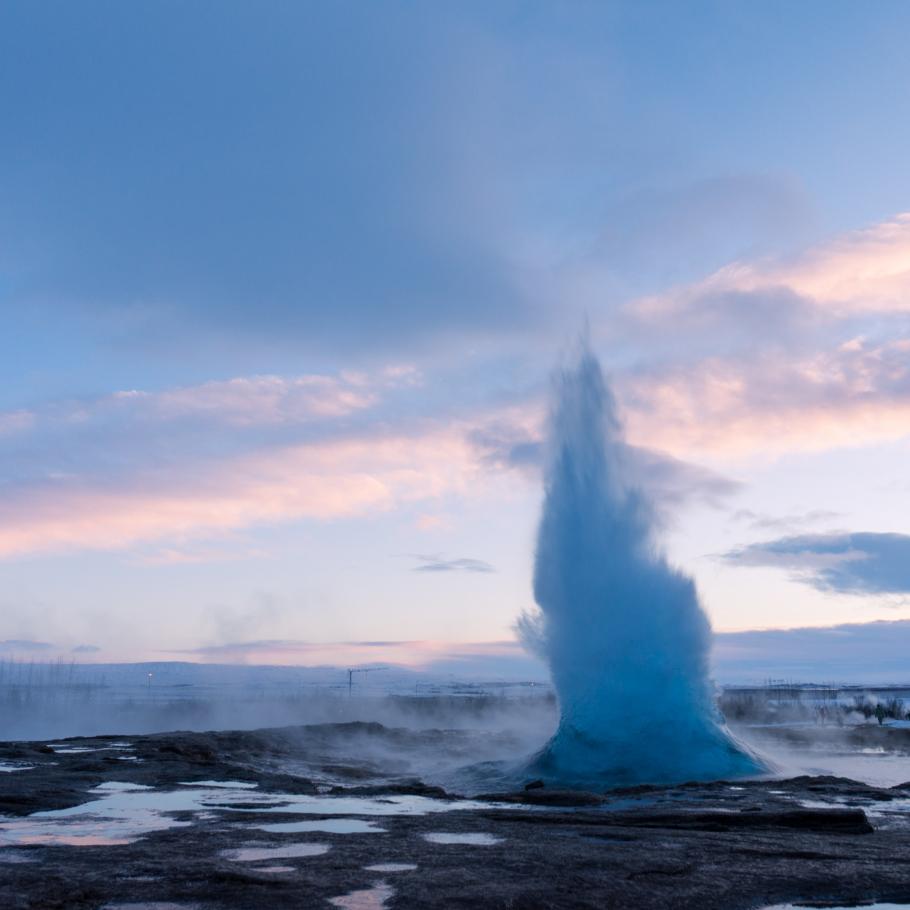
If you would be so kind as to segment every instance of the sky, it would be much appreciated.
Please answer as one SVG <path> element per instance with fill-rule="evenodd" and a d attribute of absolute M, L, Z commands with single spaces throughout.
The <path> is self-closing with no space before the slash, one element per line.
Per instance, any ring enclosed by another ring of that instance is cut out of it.
<path fill-rule="evenodd" d="M 844 2 L 378 2 L 7 2 L 0 6 L 0 636 L 4 654 L 89 660 L 216 659 L 306 662 L 317 644 L 339 662 L 364 660 L 378 641 L 404 664 L 449 654 L 510 652 L 516 617 L 531 605 L 533 545 L 541 498 L 540 455 L 551 375 L 585 324 L 616 394 L 640 485 L 659 505 L 668 556 L 693 577 L 717 631 L 839 627 L 910 619 L 910 476 L 910 58 L 906 53 L 910 6 L 897 0 L 867 5 Z"/>

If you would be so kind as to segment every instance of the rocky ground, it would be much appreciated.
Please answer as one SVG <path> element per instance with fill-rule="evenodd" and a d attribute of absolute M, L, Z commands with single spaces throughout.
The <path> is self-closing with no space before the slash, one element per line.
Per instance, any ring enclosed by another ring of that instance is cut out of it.
<path fill-rule="evenodd" d="M 353 908 L 685 908 L 743 910 L 792 901 L 814 901 L 816 906 L 872 900 L 910 902 L 910 782 L 886 790 L 830 776 L 638 789 L 602 794 L 555 791 L 543 787 L 478 796 L 470 803 L 438 786 L 414 778 L 412 755 L 442 764 L 462 762 L 477 749 L 466 733 L 392 730 L 376 724 L 342 724 L 235 733 L 194 733 L 0 744 L 0 818 L 0 908 L 302 908 L 339 906 Z"/>

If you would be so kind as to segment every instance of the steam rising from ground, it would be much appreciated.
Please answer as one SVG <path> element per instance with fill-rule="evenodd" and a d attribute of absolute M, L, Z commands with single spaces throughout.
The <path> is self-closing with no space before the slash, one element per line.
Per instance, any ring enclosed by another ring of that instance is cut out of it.
<path fill-rule="evenodd" d="M 717 713 L 708 676 L 710 628 L 691 579 L 669 564 L 654 542 L 656 520 L 653 505 L 627 480 L 627 452 L 613 399 L 594 356 L 583 342 L 574 365 L 556 376 L 555 403 L 551 417 L 545 500 L 537 544 L 534 590 L 541 614 L 520 620 L 519 628 L 549 662 L 560 705 L 560 723 L 554 736 L 533 762 L 532 772 L 561 783 L 621 785 L 715 779 L 758 772 L 762 765 L 732 738 Z"/>

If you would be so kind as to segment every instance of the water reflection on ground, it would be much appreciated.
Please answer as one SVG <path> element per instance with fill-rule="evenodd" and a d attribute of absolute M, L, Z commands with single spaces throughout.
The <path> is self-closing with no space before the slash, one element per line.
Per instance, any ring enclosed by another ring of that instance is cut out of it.
<path fill-rule="evenodd" d="M 431 843 L 438 844 L 449 844 L 483 846 L 499 844 L 503 839 L 488 833 L 465 833 L 443 832 L 431 832 L 423 835 L 424 839 Z"/>
<path fill-rule="evenodd" d="M 866 903 L 838 905 L 810 903 L 793 903 L 772 905 L 762 909 L 765 910 L 804 910 L 807 908 L 823 906 L 827 910 L 858 910 L 858 908 L 863 908 L 863 910 L 907 910 L 908 904 L 882 903 L 878 902 L 874 903 Z"/>
<path fill-rule="evenodd" d="M 877 828 L 904 828 L 910 826 L 910 799 L 904 798 L 897 798 L 886 800 L 867 798 L 860 796 L 852 796 L 848 798 L 842 797 L 823 798 L 797 801 L 801 807 L 809 809 L 824 809 L 852 807 L 862 808 L 865 812 L 873 826 Z"/>
<path fill-rule="evenodd" d="M 385 829 L 379 827 L 373 822 L 355 818 L 330 818 L 332 819 L 308 820 L 255 826 L 260 830 L 270 833 L 309 833 L 314 832 L 340 834 L 384 833 Z"/>
<path fill-rule="evenodd" d="M 378 882 L 372 888 L 353 891 L 348 894 L 329 899 L 330 904 L 343 910 L 382 910 L 394 894 L 394 889 L 384 882 Z"/>
<path fill-rule="evenodd" d="M 286 859 L 317 856 L 327 853 L 331 847 L 327 844 L 309 843 L 299 843 L 273 847 L 249 847 L 233 849 L 222 851 L 221 856 L 232 861 L 243 862 L 254 862 L 266 860 Z"/>
<path fill-rule="evenodd" d="M 401 816 L 489 808 L 491 804 L 468 800 L 446 800 L 414 795 L 395 795 L 380 797 L 356 797 L 290 794 L 260 791 L 254 783 L 238 781 L 206 781 L 184 784 L 173 790 L 161 790 L 143 785 L 113 781 L 102 784 L 88 793 L 95 798 L 85 803 L 65 809 L 36 812 L 22 819 L 0 818 L 0 845 L 49 844 L 77 846 L 111 846 L 131 843 L 149 833 L 192 824 L 189 820 L 174 818 L 177 813 L 192 813 L 195 820 L 210 818 L 212 810 L 249 813 L 338 817 L 330 818 L 284 820 L 258 827 L 270 833 L 322 832 L 344 834 L 382 833 L 383 829 L 372 822 L 344 816 Z"/>
<path fill-rule="evenodd" d="M 414 871 L 419 867 L 415 864 L 405 863 L 381 863 L 363 867 L 366 871 L 370 871 L 386 873 L 394 873 Z"/>

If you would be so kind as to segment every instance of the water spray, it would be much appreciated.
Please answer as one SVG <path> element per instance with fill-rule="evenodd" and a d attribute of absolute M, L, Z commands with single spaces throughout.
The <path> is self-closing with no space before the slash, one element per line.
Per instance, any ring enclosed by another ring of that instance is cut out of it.
<path fill-rule="evenodd" d="M 692 579 L 670 564 L 656 541 L 657 522 L 652 502 L 625 476 L 626 448 L 614 399 L 586 339 L 581 342 L 574 364 L 556 375 L 550 424 L 544 507 L 538 534 L 533 588 L 540 614 L 523 617 L 518 627 L 549 663 L 559 701 L 560 719 L 556 733 L 532 762 L 528 772 L 559 784 L 613 786 L 715 779 L 754 774 L 765 770 L 760 760 L 733 738 L 716 709 L 708 668 L 711 630 Z"/>

